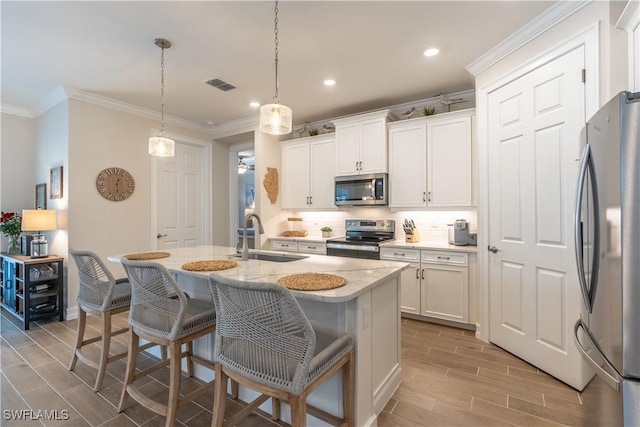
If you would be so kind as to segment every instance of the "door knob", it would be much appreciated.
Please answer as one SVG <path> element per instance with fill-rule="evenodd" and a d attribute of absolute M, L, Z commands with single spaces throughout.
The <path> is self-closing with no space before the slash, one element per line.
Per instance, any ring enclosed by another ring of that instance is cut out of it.
<path fill-rule="evenodd" d="M 166 234 L 162 234 L 158 233 L 157 236 L 158 240 L 159 239 L 163 237 L 166 237 L 167 236 Z"/>
<path fill-rule="evenodd" d="M 488 250 L 493 253 L 496 253 L 500 250 L 497 247 L 493 246 L 488 246 Z"/>

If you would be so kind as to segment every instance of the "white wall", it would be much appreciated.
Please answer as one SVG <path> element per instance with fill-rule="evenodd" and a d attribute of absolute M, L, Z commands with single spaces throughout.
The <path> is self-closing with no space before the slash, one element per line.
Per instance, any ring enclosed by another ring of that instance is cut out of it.
<path fill-rule="evenodd" d="M 33 174 L 39 167 L 34 161 L 35 155 L 35 131 L 33 119 L 2 113 L 0 127 L 0 211 L 7 212 L 20 212 L 24 209 L 35 209 L 35 183 L 48 182 L 48 178 L 44 180 L 37 180 Z M 6 251 L 6 237 L 0 233 L 0 247 L 2 251 Z"/>

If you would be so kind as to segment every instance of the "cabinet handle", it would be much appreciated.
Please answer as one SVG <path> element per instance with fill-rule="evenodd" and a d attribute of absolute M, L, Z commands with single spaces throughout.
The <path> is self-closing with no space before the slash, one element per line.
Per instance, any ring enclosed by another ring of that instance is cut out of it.
<path fill-rule="evenodd" d="M 405 253 L 400 253 L 394 252 L 394 256 L 405 256 Z"/>
<path fill-rule="evenodd" d="M 355 167 L 356 171 L 359 170 L 359 163 L 360 162 L 356 161 L 356 166 Z"/>
<path fill-rule="evenodd" d="M 422 269 L 422 275 L 421 279 L 424 280 L 425 278 L 424 277 L 424 273 L 425 269 Z"/>
<path fill-rule="evenodd" d="M 431 192 L 428 192 L 428 201 L 431 202 Z"/>
<path fill-rule="evenodd" d="M 314 250 L 317 248 L 314 246 L 308 246 L 308 249 Z"/>
<path fill-rule="evenodd" d="M 437 256 L 437 259 L 448 260 L 451 258 L 448 256 L 444 257 L 446 256 Z"/>
<path fill-rule="evenodd" d="M 423 192 L 423 202 L 424 202 L 428 201 L 426 199 L 426 192 Z"/>
<path fill-rule="evenodd" d="M 420 269 L 416 269 L 416 279 L 420 279 L 420 275 L 419 272 L 420 274 Z"/>
<path fill-rule="evenodd" d="M 289 245 L 287 244 L 282 244 L 282 247 L 287 247 L 288 249 Z"/>
<path fill-rule="evenodd" d="M 312 205 L 313 204 L 312 200 L 312 196 L 309 196 L 309 204 Z"/>

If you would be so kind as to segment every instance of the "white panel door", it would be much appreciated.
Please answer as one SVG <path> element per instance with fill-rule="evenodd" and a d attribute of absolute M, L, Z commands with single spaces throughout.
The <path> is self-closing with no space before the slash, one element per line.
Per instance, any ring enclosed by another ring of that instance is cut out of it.
<path fill-rule="evenodd" d="M 309 187 L 309 180 L 310 174 L 309 161 L 310 151 L 308 142 L 303 142 L 299 143 L 289 144 L 282 147 L 282 184 L 283 189 L 282 200 L 282 209 L 292 209 L 307 208 L 310 194 Z"/>
<path fill-rule="evenodd" d="M 204 148 L 175 142 L 175 157 L 157 158 L 157 215 L 156 222 L 158 230 L 157 249 L 169 249 L 201 245 L 205 243 L 205 228 L 204 224 L 205 210 L 204 202 L 209 199 L 204 193 Z"/>
<path fill-rule="evenodd" d="M 360 151 L 360 145 L 361 131 L 360 124 L 353 124 L 336 126 L 335 155 L 335 171 L 337 176 L 355 175 L 359 173 Z"/>
<path fill-rule="evenodd" d="M 361 163 L 359 174 L 383 173 L 387 172 L 386 120 L 381 118 L 362 122 L 361 127 L 360 156 Z"/>
<path fill-rule="evenodd" d="M 489 242 L 498 251 L 490 254 L 489 268 L 490 290 L 490 340 L 576 388 L 583 387 L 583 362 L 571 339 L 573 323 L 579 317 L 581 298 L 575 265 L 571 226 L 578 167 L 580 133 L 585 121 L 585 89 L 580 77 L 584 64 L 584 51 L 581 47 L 538 68 L 489 94 L 488 100 Z"/>

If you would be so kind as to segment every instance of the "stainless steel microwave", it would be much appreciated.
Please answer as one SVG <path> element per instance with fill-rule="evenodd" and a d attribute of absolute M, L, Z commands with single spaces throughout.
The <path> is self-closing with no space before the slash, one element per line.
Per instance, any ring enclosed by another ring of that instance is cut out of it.
<path fill-rule="evenodd" d="M 335 205 L 340 206 L 383 205 L 387 205 L 387 174 L 373 174 L 363 175 L 343 176 L 335 177 Z"/>

